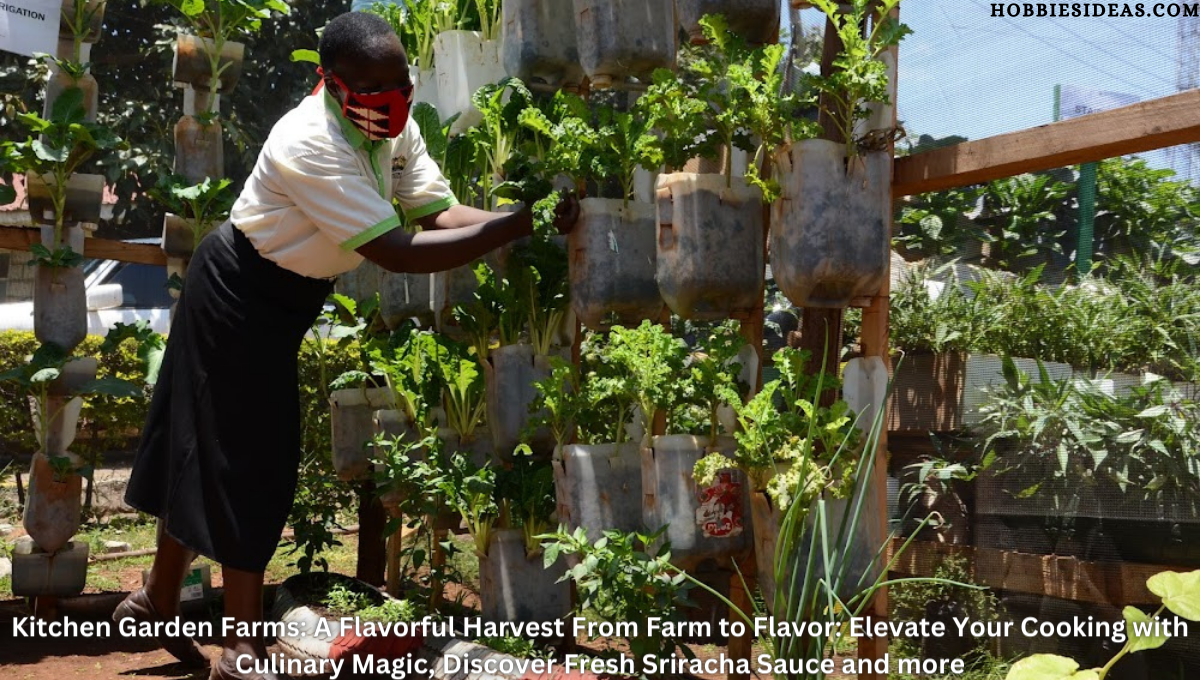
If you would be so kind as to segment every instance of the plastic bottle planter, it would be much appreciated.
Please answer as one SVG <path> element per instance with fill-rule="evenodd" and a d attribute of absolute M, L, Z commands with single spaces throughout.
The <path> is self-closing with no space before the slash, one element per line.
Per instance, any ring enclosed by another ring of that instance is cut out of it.
<path fill-rule="evenodd" d="M 176 154 L 174 165 L 175 172 L 185 177 L 189 182 L 200 183 L 206 178 L 219 178 L 224 176 L 223 140 L 221 124 L 215 121 L 205 125 L 193 116 L 185 115 L 177 122 L 174 131 Z"/>
<path fill-rule="evenodd" d="M 169 257 L 186 259 L 191 257 L 195 248 L 195 233 L 192 220 L 167 212 L 164 217 L 162 240 L 162 250 Z"/>
<path fill-rule="evenodd" d="M 364 477 L 369 472 L 371 452 L 369 444 L 374 437 L 374 413 L 389 406 L 390 390 L 383 388 L 352 388 L 335 391 L 330 395 L 332 455 L 333 465 L 340 480 L 349 481 Z"/>
<path fill-rule="evenodd" d="M 11 584 L 13 595 L 19 597 L 45 596 L 56 597 L 67 597 L 81 594 L 86 584 L 86 579 L 89 549 L 87 542 L 71 541 L 56 553 L 47 552 L 26 537 L 24 541 L 19 539 L 13 549 Z"/>
<path fill-rule="evenodd" d="M 854 534 L 844 541 L 839 537 L 846 514 L 852 509 L 849 499 L 827 500 L 825 514 L 829 538 L 824 547 L 831 554 L 831 573 L 840 576 L 841 587 L 837 593 L 845 602 L 875 582 L 880 566 L 874 563 L 884 537 L 874 530 L 874 520 L 882 510 L 874 500 L 875 494 L 871 491 L 867 496 Z M 774 577 L 774 560 L 783 514 L 764 492 L 752 492 L 753 539 L 758 573 L 758 581 L 768 608 L 773 607 L 776 585 Z M 815 502 L 805 518 L 805 534 L 794 557 L 787 558 L 791 564 L 806 570 L 813 543 L 816 510 Z M 823 579 L 826 573 L 822 558 L 817 556 L 812 578 Z"/>
<path fill-rule="evenodd" d="M 369 261 L 360 266 L 359 270 L 370 268 L 378 271 L 378 282 L 375 288 L 366 290 L 365 294 L 369 296 L 373 290 L 378 290 L 380 295 L 380 312 L 385 323 L 390 329 L 395 329 L 404 321 L 414 317 L 420 319 L 424 325 L 432 325 L 431 287 L 434 277 L 428 274 L 395 273 L 386 271 Z"/>
<path fill-rule="evenodd" d="M 414 93 L 413 104 L 424 102 L 438 109 L 440 114 L 440 109 L 437 74 L 434 69 L 417 68 L 415 72 L 414 81 Z"/>
<path fill-rule="evenodd" d="M 46 453 L 38 452 L 33 455 L 28 486 L 28 494 L 24 511 L 23 524 L 27 533 L 40 548 L 48 553 L 55 553 L 65 547 L 78 530 L 81 522 L 82 477 L 73 471 L 57 476 Z M 67 452 L 59 452 L 52 455 L 69 457 L 73 467 L 80 464 L 79 458 Z"/>
<path fill-rule="evenodd" d="M 500 61 L 498 41 L 484 41 L 478 32 L 455 30 L 440 33 L 435 37 L 433 45 L 440 116 L 444 120 L 455 114 L 461 114 L 452 127 L 452 134 L 458 134 L 482 121 L 481 114 L 472 106 L 471 97 L 482 86 L 502 80 L 506 74 Z"/>
<path fill-rule="evenodd" d="M 778 32 L 780 16 L 780 3 L 776 0 L 676 0 L 676 5 L 680 27 L 687 31 L 693 44 L 701 44 L 705 42 L 702 28 L 699 23 L 700 19 L 707 14 L 721 14 L 726 18 L 730 30 L 752 44 L 763 44 L 775 41 Z"/>
<path fill-rule="evenodd" d="M 843 145 L 825 140 L 806 140 L 777 155 L 783 195 L 773 206 L 771 242 L 771 265 L 775 280 L 792 303 L 800 307 L 845 308 L 857 297 L 874 295 L 879 291 L 887 275 L 890 252 L 889 230 L 891 159 L 887 152 L 869 152 L 846 163 Z"/>
<path fill-rule="evenodd" d="M 741 472 L 733 469 L 721 472 L 713 484 L 699 489 L 692 476 L 693 465 L 714 447 L 707 447 L 707 438 L 684 435 L 654 436 L 653 447 L 642 449 L 643 524 L 648 528 L 669 527 L 665 537 L 670 541 L 672 561 L 676 566 L 690 571 L 711 559 L 721 567 L 751 548 L 750 513 L 748 486 Z M 737 445 L 731 438 L 722 438 L 717 447 L 731 454 Z"/>
<path fill-rule="evenodd" d="M 35 272 L 34 305 L 34 329 L 36 338 L 42 343 L 53 342 L 69 352 L 85 339 L 87 332 L 87 297 L 83 267 L 52 267 L 37 265 Z M 76 253 L 84 253 L 84 231 L 81 225 L 76 224 L 64 227 L 63 240 Z M 53 227 L 41 227 L 42 244 L 54 251 Z"/>
<path fill-rule="evenodd" d="M 444 451 L 452 455 L 468 456 L 473 464 L 479 467 L 489 464 L 494 464 L 495 449 L 490 431 L 485 427 L 477 427 L 469 439 L 462 438 L 453 428 L 438 428 L 437 434 L 444 444 Z"/>
<path fill-rule="evenodd" d="M 557 451 L 553 463 L 558 517 L 560 522 L 567 524 L 572 531 L 579 527 L 584 527 L 590 540 L 595 541 L 607 530 L 635 531 L 642 527 L 642 480 L 639 443 L 628 442 L 624 444 L 574 445 L 566 446 Z"/>
<path fill-rule="evenodd" d="M 338 275 L 335 282 L 335 292 L 357 301 L 367 298 L 379 291 L 382 273 L 386 270 L 365 259 L 359 266 L 348 272 Z"/>
<path fill-rule="evenodd" d="M 607 88 L 627 77 L 645 77 L 658 68 L 674 68 L 676 57 L 676 28 L 674 0 L 573 0 L 577 41 L 581 66 L 595 88 Z"/>
<path fill-rule="evenodd" d="M 716 174 L 675 173 L 659 176 L 657 184 L 657 252 L 656 281 L 664 302 L 683 319 L 709 321 L 745 316 L 761 307 L 764 278 L 764 254 L 761 192 L 738 176 L 729 187 L 725 176 Z"/>
<path fill-rule="evenodd" d="M 581 215 L 569 238 L 571 305 L 584 326 L 593 329 L 601 329 L 607 315 L 614 312 L 622 323 L 635 325 L 644 319 L 658 320 L 664 307 L 656 281 L 655 208 L 652 204 L 630 202 L 624 207 L 621 200 L 588 198 L 581 201 Z"/>
<path fill-rule="evenodd" d="M 507 74 L 527 82 L 539 81 L 555 87 L 577 88 L 582 79 L 571 4 L 562 0 L 510 0 L 502 5 L 503 14 L 502 61 Z"/>
<path fill-rule="evenodd" d="M 571 610 L 569 581 L 557 582 L 566 570 L 566 562 L 561 558 L 549 569 L 544 568 L 542 555 L 527 557 L 523 532 L 515 529 L 494 529 L 490 532 L 487 555 L 479 558 L 481 614 L 485 621 L 548 622 L 565 617 Z"/>
<path fill-rule="evenodd" d="M 94 174 L 74 174 L 67 180 L 66 200 L 64 208 L 64 218 L 66 222 L 95 224 L 100 221 L 102 214 L 103 191 L 105 184 L 105 176 Z M 51 175 L 40 176 L 35 174 L 27 175 L 28 184 L 27 188 L 30 215 L 36 223 L 53 226 L 55 217 L 49 188 L 56 185 L 55 178 Z M 52 251 L 52 245 L 44 242 Z"/>
<path fill-rule="evenodd" d="M 54 102 L 66 90 L 74 87 L 80 89 L 83 94 L 83 104 L 86 112 L 85 120 L 95 123 L 98 109 L 98 83 L 91 73 L 84 74 L 81 78 L 77 79 L 63 72 L 56 64 L 51 66 L 46 88 L 44 116 L 48 118 Z"/>
<path fill-rule="evenodd" d="M 172 69 L 174 82 L 179 86 L 186 85 L 202 90 L 210 90 L 211 69 L 210 54 L 215 48 L 211 39 L 186 34 L 179 36 L 176 42 Z M 241 43 L 227 40 L 222 47 L 219 63 L 220 73 L 217 94 L 228 94 L 233 90 L 241 71 L 246 47 Z"/>
<path fill-rule="evenodd" d="M 521 441 L 521 433 L 530 417 L 529 406 L 538 395 L 534 382 L 547 378 L 551 372 L 549 358 L 534 354 L 533 346 L 526 344 L 515 344 L 491 350 L 485 370 L 487 416 L 495 451 L 501 460 L 509 460 L 513 450 Z M 529 443 L 535 453 L 549 455 L 555 446 L 549 429 L 541 428 Z"/>

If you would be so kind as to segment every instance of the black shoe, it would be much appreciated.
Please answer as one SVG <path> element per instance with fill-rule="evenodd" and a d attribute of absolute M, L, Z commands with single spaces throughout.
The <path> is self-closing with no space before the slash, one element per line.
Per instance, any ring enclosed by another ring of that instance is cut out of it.
<path fill-rule="evenodd" d="M 165 620 L 158 614 L 143 587 L 132 593 L 118 605 L 113 615 L 113 621 L 118 622 L 129 619 L 139 622 L 161 622 Z M 210 662 L 203 650 L 191 637 L 159 635 L 157 639 L 164 649 L 184 664 L 189 666 L 202 667 L 208 666 Z"/>

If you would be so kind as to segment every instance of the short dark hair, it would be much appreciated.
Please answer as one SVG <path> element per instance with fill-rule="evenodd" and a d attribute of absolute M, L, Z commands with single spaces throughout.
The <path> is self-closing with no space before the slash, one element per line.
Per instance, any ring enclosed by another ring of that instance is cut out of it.
<path fill-rule="evenodd" d="M 378 58 L 377 52 L 383 41 L 396 37 L 395 31 L 386 20 L 377 15 L 361 11 L 345 13 L 335 18 L 326 25 L 319 43 L 319 54 L 322 67 L 327 70 L 340 61 L 368 60 Z"/>

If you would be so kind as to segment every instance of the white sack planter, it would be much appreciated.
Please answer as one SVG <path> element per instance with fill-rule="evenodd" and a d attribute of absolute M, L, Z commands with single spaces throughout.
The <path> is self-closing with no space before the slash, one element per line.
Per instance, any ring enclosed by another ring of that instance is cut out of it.
<path fill-rule="evenodd" d="M 370 297 L 380 291 L 383 269 L 368 260 L 364 260 L 359 266 L 352 270 L 339 275 L 335 282 L 335 292 L 348 297 L 356 301 L 360 301 Z"/>
<path fill-rule="evenodd" d="M 558 519 L 573 531 L 580 526 L 584 528 L 590 541 L 598 540 L 605 530 L 635 531 L 642 527 L 642 480 L 639 445 L 635 442 L 627 442 L 623 444 L 569 445 L 557 450 L 553 461 Z"/>
<path fill-rule="evenodd" d="M 627 205 L 616 199 L 587 198 L 580 202 L 580 217 L 568 240 L 570 264 L 570 290 L 572 307 L 583 324 L 592 329 L 601 329 L 608 314 L 616 314 L 620 323 L 636 325 L 643 319 L 658 320 L 664 307 L 656 280 L 655 205 L 631 201 Z"/>
<path fill-rule="evenodd" d="M 583 75 L 576 40 L 572 5 L 564 0 L 509 0 L 502 5 L 503 16 L 502 60 L 506 74 L 528 82 L 539 81 L 548 85 L 570 89 L 579 87 Z"/>
<path fill-rule="evenodd" d="M 497 622 L 548 622 L 566 617 L 571 611 L 570 581 L 557 582 L 566 573 L 566 560 L 561 557 L 548 569 L 544 567 L 544 560 L 541 554 L 530 557 L 526 554 L 523 531 L 515 529 L 494 529 L 490 532 L 487 554 L 479 559 L 481 613 L 483 620 Z"/>
<path fill-rule="evenodd" d="M 506 75 L 500 61 L 498 41 L 484 41 L 478 32 L 456 30 L 439 33 L 433 40 L 434 64 L 437 77 L 438 109 L 441 119 L 445 120 L 456 114 L 460 115 L 451 128 L 452 134 L 458 134 L 482 121 L 482 116 L 471 103 L 471 98 L 477 90 L 485 85 L 500 82 Z"/>
<path fill-rule="evenodd" d="M 515 344 L 491 350 L 485 368 L 487 418 L 495 453 L 501 461 L 511 460 L 513 449 L 522 441 L 521 435 L 530 418 L 529 407 L 539 394 L 533 382 L 548 378 L 551 372 L 549 358 L 535 354 L 532 346 L 527 344 Z M 536 454 L 550 455 L 554 447 L 553 437 L 548 428 L 542 427 L 536 432 L 529 444 Z"/>
<path fill-rule="evenodd" d="M 663 300 L 681 318 L 702 321 L 710 321 L 747 316 L 761 307 L 764 281 L 764 237 L 761 192 L 741 177 L 728 179 L 720 174 L 673 173 L 659 176 L 656 189 L 657 226 L 656 281 Z"/>
<path fill-rule="evenodd" d="M 389 406 L 390 390 L 383 388 L 352 388 L 332 392 L 330 396 L 331 421 L 332 458 L 335 471 L 341 481 L 350 481 L 364 477 L 370 470 L 371 449 L 369 445 L 374 436 L 374 413 Z"/>
<path fill-rule="evenodd" d="M 843 145 L 825 140 L 804 140 L 777 154 L 778 170 L 783 192 L 773 207 L 771 242 L 771 265 L 775 280 L 792 303 L 800 307 L 845 308 L 854 298 L 878 294 L 887 276 L 890 255 L 891 157 L 885 152 L 870 152 L 846 162 Z"/>
<path fill-rule="evenodd" d="M 368 266 L 379 271 L 377 289 L 380 295 L 380 313 L 385 324 L 391 329 L 395 329 L 406 320 L 414 317 L 426 321 L 431 321 L 431 286 L 433 279 L 429 274 L 403 273 L 388 272 L 370 262 L 360 266 L 360 270 Z"/>
<path fill-rule="evenodd" d="M 444 451 L 449 454 L 468 457 L 476 467 L 482 467 L 486 465 L 495 463 L 495 448 L 492 441 L 492 435 L 487 427 L 480 426 L 475 428 L 469 439 L 461 437 L 455 429 L 447 427 L 438 428 L 437 432 L 438 436 L 444 443 Z"/>
<path fill-rule="evenodd" d="M 426 103 L 432 106 L 441 113 L 437 75 L 435 70 L 420 67 L 415 70 L 413 104 Z"/>
<path fill-rule="evenodd" d="M 710 559 L 723 566 L 749 550 L 751 533 L 748 485 L 743 474 L 735 469 L 721 471 L 711 485 L 700 489 L 692 475 L 694 464 L 711 451 L 720 450 L 732 457 L 737 443 L 730 438 L 720 438 L 717 446 L 709 446 L 708 438 L 685 435 L 654 436 L 653 446 L 642 450 L 643 523 L 651 532 L 666 525 L 665 538 L 670 541 L 672 565 L 691 571 Z"/>
<path fill-rule="evenodd" d="M 674 69 L 676 56 L 676 28 L 674 0 L 573 0 L 578 49 L 581 66 L 595 88 L 608 88 L 628 77 L 646 77 L 658 68 Z"/>

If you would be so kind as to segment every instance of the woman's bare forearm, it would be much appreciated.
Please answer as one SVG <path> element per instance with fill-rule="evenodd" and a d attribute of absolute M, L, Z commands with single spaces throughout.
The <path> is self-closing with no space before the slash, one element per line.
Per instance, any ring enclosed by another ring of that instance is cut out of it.
<path fill-rule="evenodd" d="M 422 228 L 429 231 L 438 230 L 459 229 L 471 226 L 503 216 L 510 213 L 491 212 L 464 205 L 455 205 L 445 210 L 418 220 Z"/>
<path fill-rule="evenodd" d="M 394 229 L 357 249 L 359 254 L 391 272 L 404 273 L 430 273 L 444 271 L 470 263 L 504 244 L 532 233 L 532 219 L 528 211 L 513 213 L 492 213 L 470 209 L 485 217 L 485 221 L 454 227 L 445 227 L 411 234 L 401 229 Z"/>

